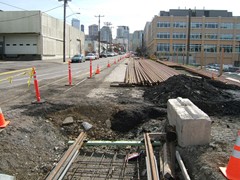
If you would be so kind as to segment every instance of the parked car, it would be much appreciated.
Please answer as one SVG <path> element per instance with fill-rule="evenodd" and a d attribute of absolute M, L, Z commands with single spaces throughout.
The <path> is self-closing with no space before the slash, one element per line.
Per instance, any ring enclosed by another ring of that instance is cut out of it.
<path fill-rule="evenodd" d="M 96 58 L 95 54 L 93 53 L 88 53 L 85 58 L 87 60 L 91 60 L 89 59 L 95 60 Z"/>
<path fill-rule="evenodd" d="M 80 63 L 85 62 L 85 59 L 83 55 L 81 54 L 76 54 L 78 55 L 74 55 L 71 59 L 71 63 Z"/>
<path fill-rule="evenodd" d="M 113 57 L 114 55 L 115 54 L 111 52 L 107 52 L 107 56 L 109 57 Z"/>
<path fill-rule="evenodd" d="M 99 54 L 98 53 L 94 53 L 94 54 L 97 60 L 98 58 L 99 60 Z"/>
<path fill-rule="evenodd" d="M 107 53 L 103 52 L 101 53 L 100 54 L 100 58 L 103 58 L 104 57 L 105 59 L 107 56 L 108 58 Z"/>

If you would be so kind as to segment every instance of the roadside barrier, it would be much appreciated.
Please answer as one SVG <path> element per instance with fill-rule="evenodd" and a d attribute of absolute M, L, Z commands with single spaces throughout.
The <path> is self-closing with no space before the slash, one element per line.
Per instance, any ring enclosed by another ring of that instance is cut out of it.
<path fill-rule="evenodd" d="M 107 68 L 108 67 L 110 67 L 111 66 L 108 60 Z"/>
<path fill-rule="evenodd" d="M 9 121 L 5 121 L 5 119 L 1 109 L 0 107 L 0 128 L 4 128 L 11 122 Z"/>
<path fill-rule="evenodd" d="M 67 85 L 71 86 L 72 84 L 72 79 L 71 66 L 71 61 L 68 61 L 68 80 L 69 84 Z"/>
<path fill-rule="evenodd" d="M 34 79 L 34 84 L 36 96 L 37 102 L 40 103 L 41 101 L 39 87 L 38 83 L 37 78 L 35 67 L 33 67 L 32 70 L 33 75 Z"/>
<path fill-rule="evenodd" d="M 8 72 L 0 73 L 0 83 L 5 82 L 3 81 L 8 81 L 11 85 L 12 83 L 14 78 L 21 76 L 25 76 L 25 75 L 29 76 L 29 78 L 27 82 L 28 82 L 28 87 L 30 86 L 32 75 L 32 68 L 25 68 L 27 69 L 16 70 Z"/>
<path fill-rule="evenodd" d="M 100 74 L 99 64 L 98 66 L 97 64 L 97 68 L 95 74 Z"/>
<path fill-rule="evenodd" d="M 239 180 L 240 178 L 240 172 L 239 168 L 240 166 L 240 131 L 238 131 L 238 136 L 235 144 L 233 150 L 232 155 L 230 157 L 227 167 L 220 167 L 221 172 L 222 172 L 227 179 L 235 180 Z"/>
<path fill-rule="evenodd" d="M 92 78 L 92 58 L 90 58 L 90 74 L 89 78 Z"/>

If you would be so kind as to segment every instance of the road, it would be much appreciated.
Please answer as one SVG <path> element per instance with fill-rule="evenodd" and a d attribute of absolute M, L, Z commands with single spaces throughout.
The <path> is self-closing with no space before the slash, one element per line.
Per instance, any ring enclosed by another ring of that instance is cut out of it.
<path fill-rule="evenodd" d="M 8 62 L 0 62 L 0 104 L 11 103 L 14 99 L 18 99 L 27 94 L 35 95 L 34 83 L 32 75 L 32 67 L 35 67 L 40 92 L 45 91 L 54 86 L 58 85 L 64 87 L 65 85 L 69 85 L 69 76 L 68 63 L 66 62 L 64 63 L 60 61 L 56 62 L 50 61 L 12 61 Z M 83 63 L 71 63 L 72 84 L 78 85 L 86 80 L 90 75 L 90 61 L 87 61 Z M 92 61 L 92 72 L 94 76 L 97 66 L 102 70 L 107 67 L 108 63 L 112 65 L 114 62 L 119 60 L 121 56 L 113 56 L 115 57 L 102 58 Z M 67 87 L 64 92 L 68 91 L 73 87 Z"/>
<path fill-rule="evenodd" d="M 12 61 L 8 62 L 0 62 L 0 89 L 3 89 L 10 88 L 25 84 L 29 80 L 31 68 L 34 67 L 36 68 L 37 78 L 39 82 L 46 80 L 58 78 L 64 78 L 68 79 L 69 70 L 68 69 L 68 63 L 41 61 Z M 86 78 L 89 76 L 90 72 L 90 61 L 87 61 L 83 63 L 72 63 L 71 66 L 72 78 L 77 77 Z M 99 65 L 100 69 L 106 68 L 108 63 L 112 64 L 120 58 L 120 56 L 114 56 L 116 57 L 101 58 L 97 60 L 92 60 L 92 65 L 93 75 L 97 68 L 97 65 Z"/>

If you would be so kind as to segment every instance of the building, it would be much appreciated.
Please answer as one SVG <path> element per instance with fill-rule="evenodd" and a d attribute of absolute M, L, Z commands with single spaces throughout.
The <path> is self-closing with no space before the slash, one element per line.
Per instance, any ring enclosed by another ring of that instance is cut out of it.
<path fill-rule="evenodd" d="M 119 39 L 123 39 L 123 45 L 125 46 L 125 50 L 128 51 L 129 49 L 129 27 L 127 26 L 118 26 L 117 31 L 117 37 L 115 38 Z"/>
<path fill-rule="evenodd" d="M 142 49 L 143 37 L 143 30 L 137 30 L 139 31 L 134 31 L 133 35 L 132 36 L 132 51 L 136 51 L 136 49 Z"/>
<path fill-rule="evenodd" d="M 63 21 L 59 20 L 39 11 L 2 11 L 0 18 L 0 56 L 5 59 L 14 58 L 18 60 L 46 59 L 59 59 L 63 57 Z M 66 56 L 70 57 L 75 54 L 82 53 L 84 52 L 83 48 L 84 44 L 84 33 L 69 25 L 66 25 Z"/>
<path fill-rule="evenodd" d="M 87 28 L 89 28 L 89 35 L 91 39 L 92 37 L 92 40 L 97 40 L 98 38 L 98 33 L 99 29 L 98 31 L 98 25 L 94 24 L 92 25 L 91 25 Z"/>
<path fill-rule="evenodd" d="M 80 29 L 80 20 L 73 18 L 72 21 L 72 26 L 78 29 L 79 31 Z"/>
<path fill-rule="evenodd" d="M 189 39 L 189 63 L 198 63 L 204 65 L 210 63 L 220 63 L 223 56 L 221 52 L 224 51 L 224 64 L 239 64 L 240 21 L 240 17 L 232 16 L 232 13 L 225 10 L 187 10 L 173 9 L 168 11 L 170 12 L 161 11 L 159 16 L 154 16 L 151 22 L 147 23 L 144 29 L 144 47 L 147 47 L 147 55 L 155 55 L 160 58 L 162 57 L 171 59 L 175 61 L 186 59 L 188 39 Z M 190 19 L 190 27 L 187 25 Z"/>
<path fill-rule="evenodd" d="M 109 26 L 103 26 L 101 29 L 100 34 L 100 38 L 101 42 L 110 43 L 112 42 L 112 34 L 111 30 Z"/>
<path fill-rule="evenodd" d="M 81 31 L 84 32 L 84 25 L 81 25 Z"/>

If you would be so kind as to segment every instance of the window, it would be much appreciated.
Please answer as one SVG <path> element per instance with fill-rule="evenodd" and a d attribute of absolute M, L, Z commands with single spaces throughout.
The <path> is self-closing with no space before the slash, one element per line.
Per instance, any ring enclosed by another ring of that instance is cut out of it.
<path fill-rule="evenodd" d="M 201 39 L 202 37 L 201 33 L 194 33 L 190 35 L 190 38 L 193 39 Z"/>
<path fill-rule="evenodd" d="M 37 44 L 33 44 L 33 46 L 37 46 Z"/>
<path fill-rule="evenodd" d="M 185 50 L 185 44 L 173 44 L 173 51 L 175 52 L 179 51 L 177 52 L 181 52 Z"/>
<path fill-rule="evenodd" d="M 186 22 L 174 22 L 173 27 L 178 28 L 186 28 L 187 27 Z"/>
<path fill-rule="evenodd" d="M 162 39 L 169 39 L 170 37 L 170 33 L 164 32 L 166 33 L 162 32 L 164 33 L 157 33 L 157 38 Z"/>
<path fill-rule="evenodd" d="M 6 44 L 6 46 L 10 46 L 10 44 Z"/>
<path fill-rule="evenodd" d="M 19 46 L 23 46 L 23 44 L 19 44 Z"/>
<path fill-rule="evenodd" d="M 170 22 L 158 22 L 157 25 L 157 27 L 162 28 L 169 28 L 170 26 Z"/>
<path fill-rule="evenodd" d="M 205 28 L 218 28 L 218 23 L 205 23 Z"/>
<path fill-rule="evenodd" d="M 13 46 L 16 46 L 16 44 L 13 44 Z"/>
<path fill-rule="evenodd" d="M 191 28 L 202 28 L 202 23 L 198 22 L 192 22 L 191 24 Z"/>
<path fill-rule="evenodd" d="M 209 40 L 213 39 L 217 39 L 218 38 L 217 34 L 206 34 L 204 35 L 205 39 L 211 39 Z"/>
<path fill-rule="evenodd" d="M 239 34 L 237 35 L 236 36 L 236 40 L 240 40 L 240 34 Z"/>
<path fill-rule="evenodd" d="M 232 40 L 233 39 L 233 35 L 231 34 L 221 34 L 220 37 L 221 40 Z"/>
<path fill-rule="evenodd" d="M 157 51 L 160 51 L 169 52 L 169 44 L 159 43 L 157 45 Z"/>
<path fill-rule="evenodd" d="M 186 34 L 184 33 L 173 33 L 173 39 L 186 39 Z"/>
<path fill-rule="evenodd" d="M 224 48 L 224 52 L 228 53 L 232 53 L 232 46 L 230 45 L 220 45 L 220 50 L 221 52 L 223 47 Z"/>
<path fill-rule="evenodd" d="M 233 29 L 233 23 L 221 23 L 220 26 L 220 28 L 225 29 Z"/>
<path fill-rule="evenodd" d="M 235 24 L 235 28 L 237 29 L 240 29 L 240 24 Z"/>
<path fill-rule="evenodd" d="M 26 44 L 26 46 L 30 46 L 30 44 Z"/>
<path fill-rule="evenodd" d="M 190 44 L 190 52 L 201 52 L 201 44 Z"/>
<path fill-rule="evenodd" d="M 204 45 L 204 52 L 217 52 L 217 45 L 211 44 L 208 44 Z"/>

